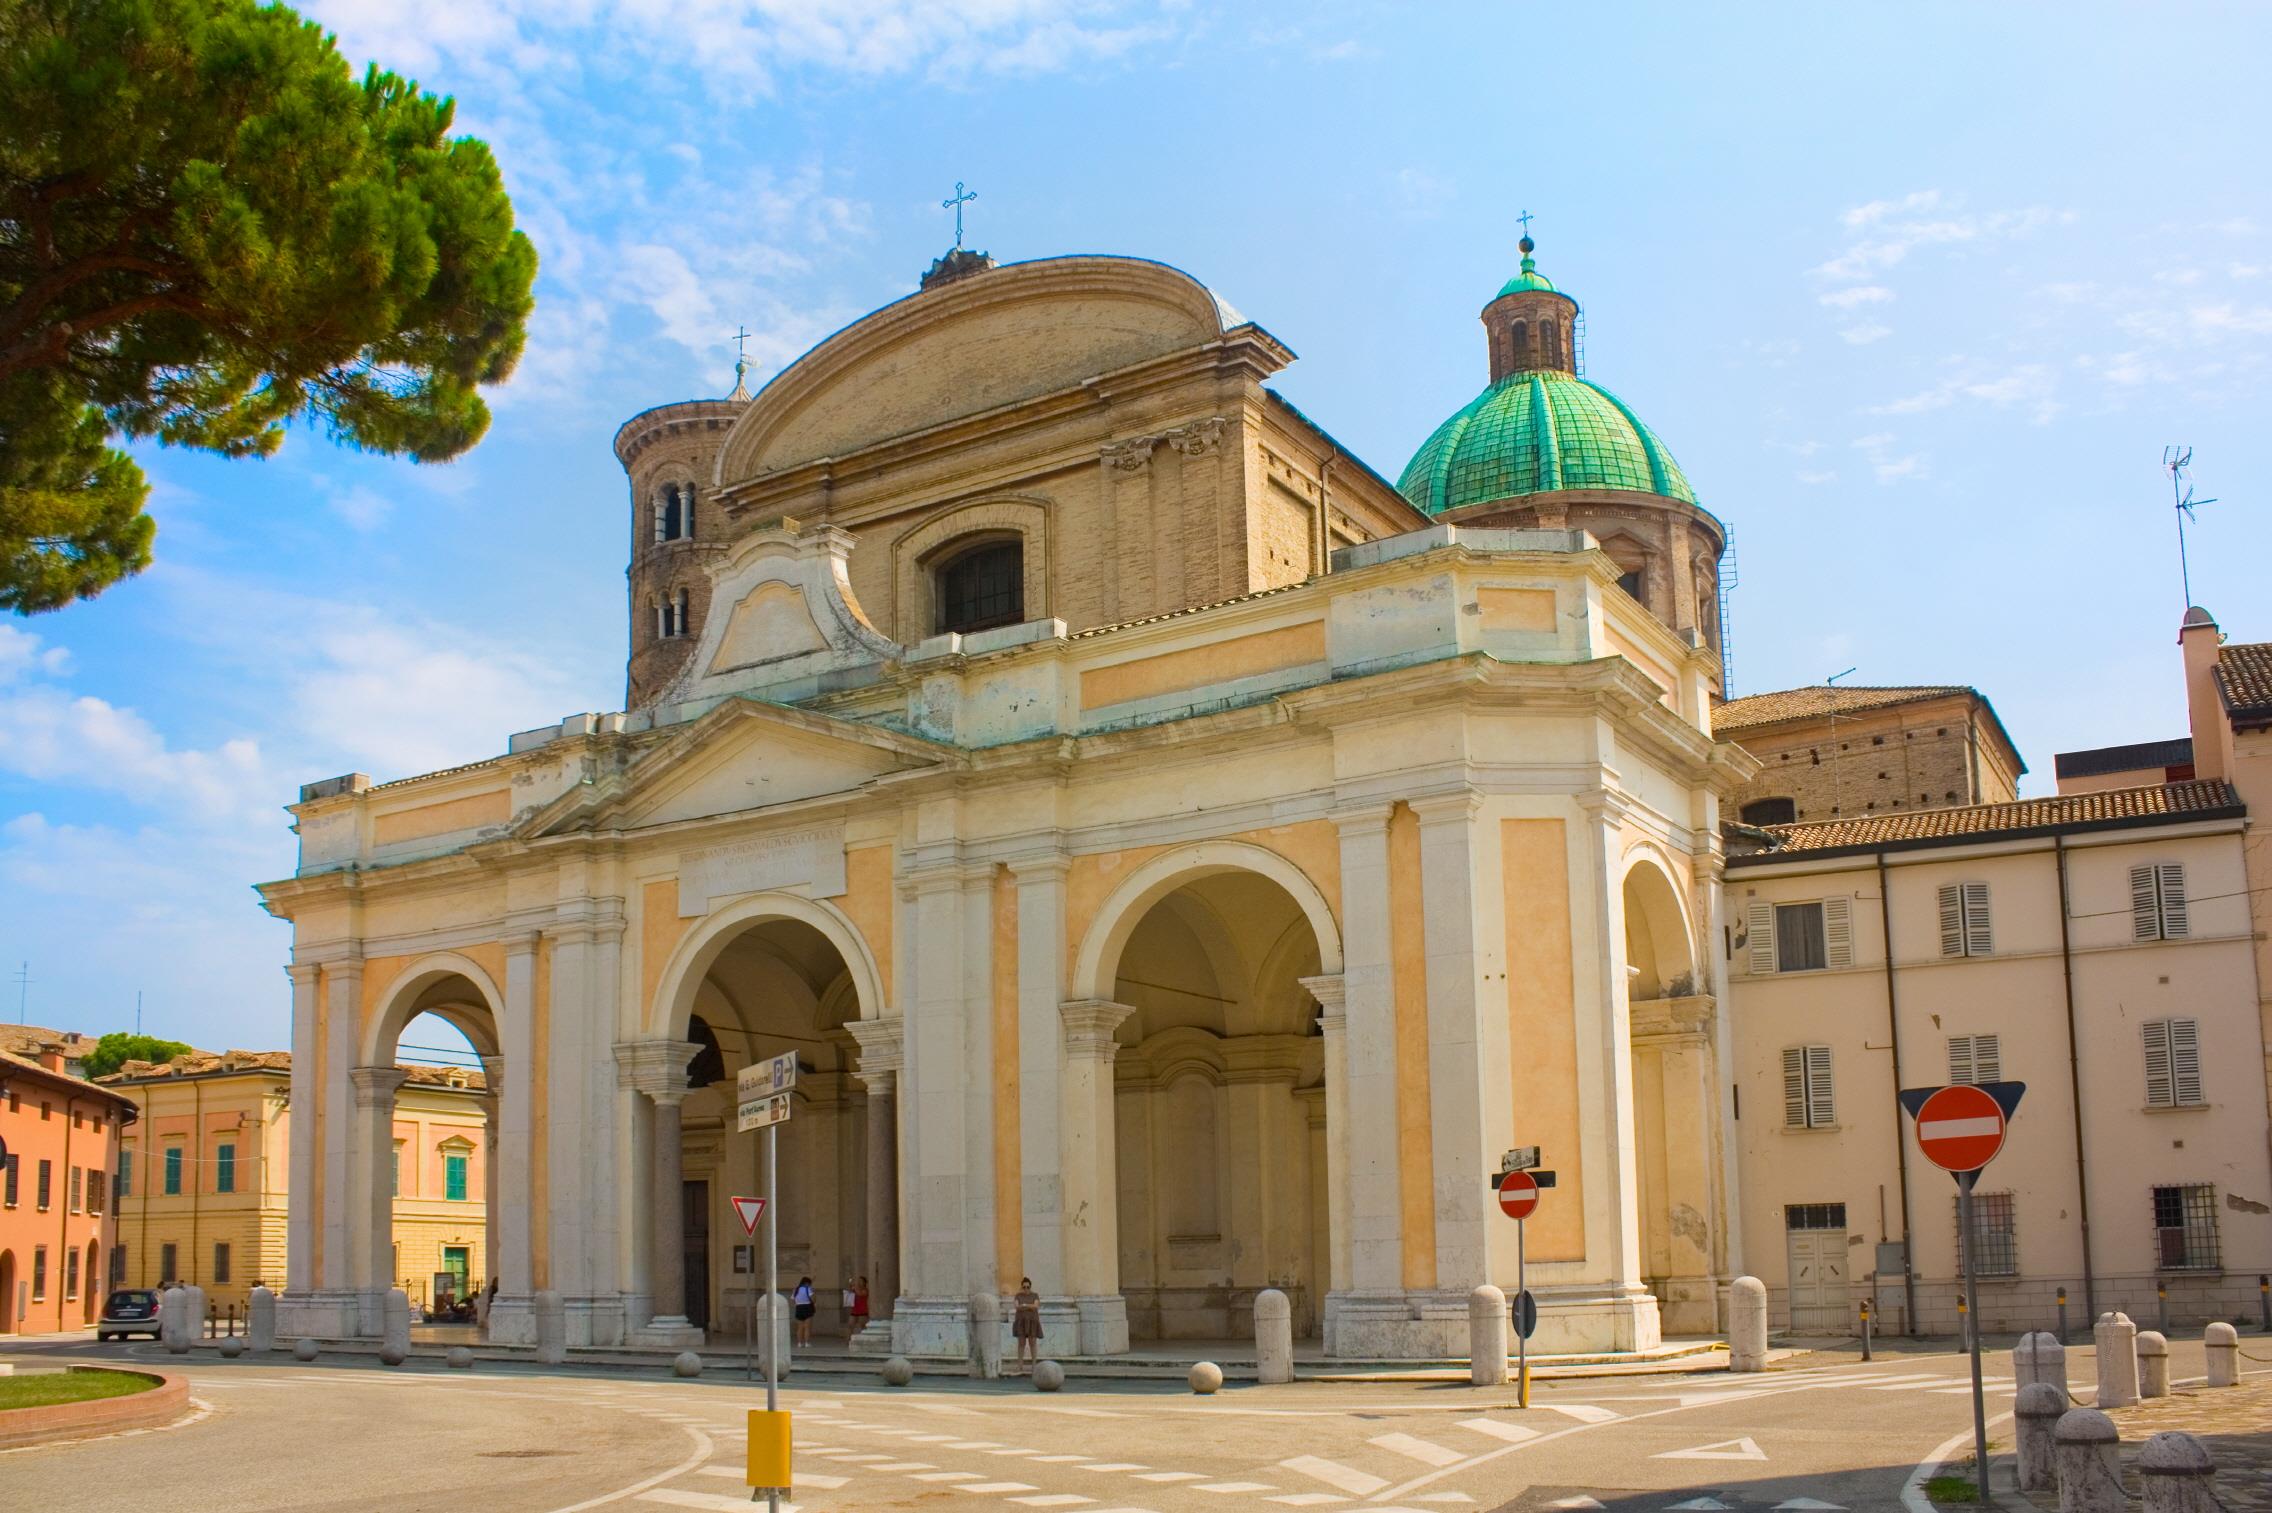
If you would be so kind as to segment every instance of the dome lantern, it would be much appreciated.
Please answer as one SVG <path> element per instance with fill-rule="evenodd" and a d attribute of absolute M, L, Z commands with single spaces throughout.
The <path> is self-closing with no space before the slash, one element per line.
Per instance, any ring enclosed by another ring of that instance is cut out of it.
<path fill-rule="evenodd" d="M 1574 300 L 1556 290 L 1551 281 L 1536 271 L 1535 242 L 1526 234 L 1518 244 L 1522 255 L 1519 273 L 1507 282 L 1481 313 L 1488 337 L 1490 375 L 1495 382 L 1516 372 L 1544 368 L 1575 375 L 1575 321 L 1579 308 Z"/>

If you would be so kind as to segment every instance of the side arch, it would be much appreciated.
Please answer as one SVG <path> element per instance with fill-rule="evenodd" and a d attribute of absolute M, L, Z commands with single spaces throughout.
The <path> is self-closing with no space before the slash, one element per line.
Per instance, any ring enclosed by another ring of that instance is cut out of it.
<path fill-rule="evenodd" d="M 1704 969 L 1686 892 L 1677 879 L 1682 872 L 1659 846 L 1642 840 L 1628 847 L 1621 862 L 1620 887 L 1628 910 L 1627 928 L 1629 935 L 1634 927 L 1633 911 L 1639 911 L 1641 925 L 1655 949 L 1662 987 L 1685 975 L 1692 980 L 1700 978 Z"/>
<path fill-rule="evenodd" d="M 826 938 L 844 961 L 855 992 L 859 1019 L 885 1018 L 880 972 L 872 951 L 854 923 L 835 906 L 791 893 L 767 892 L 742 897 L 704 917 L 671 953 L 659 978 L 654 1002 L 642 1006 L 641 1022 L 646 1034 L 682 1039 L 699 989 L 719 956 L 746 928 L 776 919 L 796 920 L 813 928 Z"/>
<path fill-rule="evenodd" d="M 1177 888 L 1197 878 L 1225 872 L 1243 871 L 1260 875 L 1279 885 L 1295 901 L 1315 933 L 1322 975 L 1335 975 L 1343 970 L 1342 945 L 1332 909 L 1317 886 L 1299 867 L 1273 850 L 1246 842 L 1204 841 L 1176 848 L 1140 866 L 1109 895 L 1090 923 L 1077 954 L 1071 992 L 1076 999 L 1109 999 L 1113 994 L 1120 958 L 1132 933 L 1154 904 Z"/>
<path fill-rule="evenodd" d="M 364 1028 L 358 1065 L 393 1065 L 395 1047 L 406 1024 L 423 1013 L 432 1012 L 462 1032 L 480 1055 L 493 1057 L 500 1053 L 498 1026 L 503 1014 L 503 994 L 486 970 L 469 958 L 453 951 L 421 956 L 388 987 L 385 1003 Z M 443 1002 L 421 1005 L 419 1001 L 433 986 L 453 976 L 465 979 L 482 998 L 478 1006 Z M 477 1007 L 485 1011 L 482 1015 L 465 1011 Z"/>

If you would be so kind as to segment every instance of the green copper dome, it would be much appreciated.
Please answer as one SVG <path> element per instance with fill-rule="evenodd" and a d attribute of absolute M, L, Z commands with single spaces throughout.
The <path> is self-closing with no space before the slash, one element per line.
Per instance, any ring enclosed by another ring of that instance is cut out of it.
<path fill-rule="evenodd" d="M 1526 291 L 1558 292 L 1550 280 L 1536 271 L 1535 260 L 1531 254 L 1534 244 L 1526 235 L 1519 244 L 1523 253 L 1519 273 L 1500 288 L 1498 297 Z"/>
<path fill-rule="evenodd" d="M 1597 384 L 1555 368 L 1536 368 L 1505 375 L 1436 429 L 1411 460 L 1399 481 L 1400 492 L 1431 515 L 1514 496 L 1574 489 L 1626 490 L 1654 494 L 1696 504 L 1695 495 L 1678 465 L 1653 432 L 1619 399 Z"/>

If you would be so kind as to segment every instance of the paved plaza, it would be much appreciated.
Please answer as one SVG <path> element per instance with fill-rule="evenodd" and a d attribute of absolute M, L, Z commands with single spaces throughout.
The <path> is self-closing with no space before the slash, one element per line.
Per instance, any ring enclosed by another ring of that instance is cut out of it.
<path fill-rule="evenodd" d="M 1887 1350 L 1867 1364 L 1848 1348 L 1795 1354 L 1767 1374 L 1630 1376 L 1542 1382 L 1524 1411 L 1511 1390 L 1411 1381 L 1305 1382 L 1198 1397 L 1160 1382 L 1075 1382 L 1051 1396 L 1022 1383 L 929 1378 L 895 1393 L 870 1376 L 798 1374 L 782 1396 L 796 1417 L 797 1509 L 820 1513 L 929 1509 L 1063 1509 L 1078 1513 L 1161 1513 L 1315 1507 L 1361 1513 L 1613 1509 L 1620 1513 L 1923 1511 L 1920 1470 L 1968 1449 L 1969 1401 L 1964 1357 L 1938 1348 Z M 165 1507 L 264 1513 L 319 1509 L 480 1507 L 502 1513 L 745 1509 L 742 1414 L 763 1395 L 736 1375 L 687 1380 L 598 1369 L 446 1371 L 429 1359 L 390 1372 L 361 1360 L 226 1362 L 203 1350 L 187 1359 L 196 1412 L 174 1428 L 0 1455 L 5 1504 L 146 1511 L 159 1487 Z M 181 1365 L 149 1347 L 55 1345 L 19 1361 L 115 1359 Z M 1987 1358 L 1992 1438 L 2008 1447 L 2012 1387 L 2007 1353 Z M 2199 1345 L 2178 1346 L 2177 1378 L 2199 1376 Z M 2076 1388 L 2088 1389 L 2088 1350 L 2070 1355 Z M 2126 1433 L 2142 1436 L 2168 1408 L 2153 1404 Z M 2261 1377 L 2233 1400 L 2264 1403 Z"/>

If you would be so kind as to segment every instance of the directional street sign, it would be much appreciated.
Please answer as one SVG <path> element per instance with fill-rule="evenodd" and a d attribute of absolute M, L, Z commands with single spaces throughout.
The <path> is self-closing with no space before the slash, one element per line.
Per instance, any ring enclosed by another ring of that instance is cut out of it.
<path fill-rule="evenodd" d="M 1519 1220 L 1527 1218 L 1536 1208 L 1539 1200 L 1538 1184 L 1528 1171 L 1516 1170 L 1505 1173 L 1497 1188 L 1500 1207 L 1508 1217 Z"/>
<path fill-rule="evenodd" d="M 758 1130 L 787 1121 L 791 1115 L 792 1096 L 786 1092 L 777 1095 L 759 1096 L 742 1100 L 738 1105 L 738 1130 L 743 1133 Z"/>
<path fill-rule="evenodd" d="M 730 1200 L 734 1210 L 745 1231 L 745 1235 L 753 1237 L 766 1207 L 766 1199 L 759 1197 L 734 1196 Z"/>
<path fill-rule="evenodd" d="M 746 1101 L 756 1097 L 787 1092 L 796 1085 L 799 1058 L 795 1052 L 789 1052 L 742 1067 L 737 1077 L 737 1095 L 739 1100 Z"/>
<path fill-rule="evenodd" d="M 1514 1326 L 1519 1338 L 1526 1341 L 1535 1333 L 1538 1315 L 1535 1295 L 1525 1287 L 1518 1293 L 1514 1303 Z"/>
<path fill-rule="evenodd" d="M 1503 1154 L 1500 1171 L 1531 1170 L 1537 1167 L 1540 1161 L 1540 1148 L 1536 1146 L 1511 1149 Z"/>

